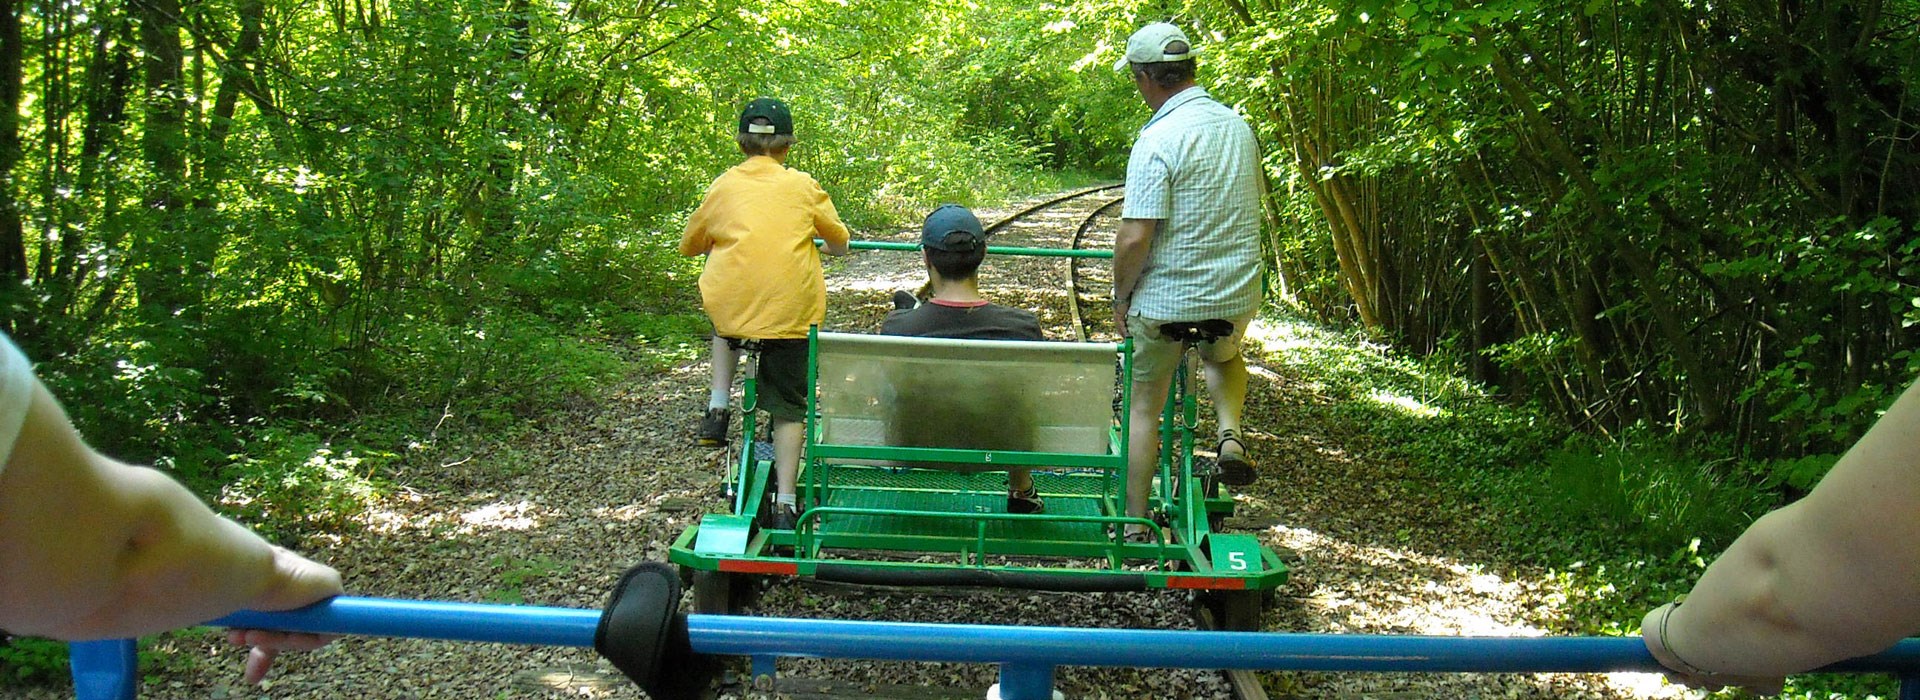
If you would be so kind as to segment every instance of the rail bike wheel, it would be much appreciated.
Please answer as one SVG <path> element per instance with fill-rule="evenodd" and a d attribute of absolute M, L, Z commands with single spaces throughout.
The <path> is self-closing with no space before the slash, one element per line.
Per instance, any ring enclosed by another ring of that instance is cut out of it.
<path fill-rule="evenodd" d="M 736 574 L 728 572 L 701 570 L 694 570 L 693 575 L 693 596 L 692 607 L 694 613 L 705 614 L 730 614 L 736 611 L 736 590 L 741 584 Z"/>
<path fill-rule="evenodd" d="M 1227 591 L 1214 590 L 1200 592 L 1194 601 L 1211 616 L 1216 629 L 1226 631 L 1261 631 L 1261 616 L 1264 609 L 1265 591 L 1253 590 Z"/>
<path fill-rule="evenodd" d="M 1263 601 L 1262 590 L 1224 592 L 1221 596 L 1221 610 L 1220 623 L 1223 629 L 1231 631 L 1259 631 L 1261 627 L 1261 614 L 1263 610 Z"/>

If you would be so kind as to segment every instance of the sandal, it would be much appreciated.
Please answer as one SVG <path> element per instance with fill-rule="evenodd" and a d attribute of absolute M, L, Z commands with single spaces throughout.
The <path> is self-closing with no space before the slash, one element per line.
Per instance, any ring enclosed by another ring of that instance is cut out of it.
<path fill-rule="evenodd" d="M 1220 482 L 1232 486 L 1245 486 L 1256 482 L 1258 475 L 1252 464 L 1246 457 L 1246 446 L 1236 430 L 1226 430 L 1221 432 L 1220 438 L 1216 448 L 1216 460 L 1220 476 Z M 1235 444 L 1239 449 L 1230 454 L 1224 447 L 1229 441 Z"/>
<path fill-rule="evenodd" d="M 1123 543 L 1130 544 L 1150 544 L 1156 541 L 1154 531 L 1150 529 L 1144 529 L 1134 530 L 1125 525 L 1108 525 L 1105 532 L 1109 538 L 1116 538 Z M 1120 532 L 1115 532 L 1118 527 Z"/>

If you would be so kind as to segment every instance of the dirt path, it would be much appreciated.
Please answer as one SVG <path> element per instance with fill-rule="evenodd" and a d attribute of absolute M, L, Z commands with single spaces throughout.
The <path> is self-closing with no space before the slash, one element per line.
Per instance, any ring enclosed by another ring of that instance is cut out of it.
<path fill-rule="evenodd" d="M 610 392 L 610 400 L 553 416 L 524 440 L 393 475 L 403 489 L 369 519 L 366 532 L 313 538 L 304 547 L 344 571 L 349 590 L 359 595 L 598 608 L 620 570 L 635 560 L 664 560 L 666 545 L 704 512 L 721 508 L 716 495 L 721 453 L 687 447 L 691 421 L 703 403 L 707 366 L 702 362 L 630 380 Z M 1444 543 L 1475 539 L 1477 516 L 1436 501 L 1405 466 L 1370 458 L 1362 427 L 1316 424 L 1293 408 L 1325 400 L 1286 358 L 1288 343 L 1307 342 L 1311 330 L 1264 322 L 1256 326 L 1249 349 L 1255 376 L 1246 418 L 1263 478 L 1242 497 L 1242 515 L 1231 524 L 1304 559 L 1263 624 L 1273 631 L 1510 635 L 1542 634 L 1527 621 L 1550 602 L 1538 582 L 1501 578 L 1447 551 Z M 142 698 L 640 698 L 589 650 L 350 638 L 317 653 L 285 657 L 266 689 L 236 687 L 241 655 L 201 636 L 167 642 L 198 663 L 151 673 Z M 764 595 L 757 615 L 1151 628 L 1192 628 L 1185 595 L 1165 592 L 1133 594 L 831 595 L 788 583 Z M 1266 674 L 1263 680 L 1277 696 L 1352 698 L 1453 697 L 1643 697 L 1651 677 L 1627 673 L 1617 678 L 1501 675 Z M 914 253 L 867 251 L 830 265 L 830 328 L 866 332 L 876 330 L 893 290 L 917 288 L 924 276 Z M 997 671 L 991 667 L 808 660 L 780 662 L 782 676 L 818 678 L 856 692 L 885 697 L 888 684 L 970 688 L 981 698 Z M 1228 698 L 1219 673 L 1191 671 L 1062 668 L 1058 686 L 1073 698 Z M 1068 338 L 1064 259 L 992 259 L 982 270 L 986 292 L 997 301 L 1037 310 L 1056 338 Z M 995 244 L 1064 247 L 1081 217 L 1064 211 L 1007 230 Z M 1106 290 L 1108 266 L 1089 264 L 1091 290 Z M 916 242 L 917 231 L 868 238 Z M 1110 245 L 1110 223 L 1089 246 Z M 1089 198 L 1073 210 L 1088 211 L 1107 198 Z M 982 211 L 989 223 L 1003 212 Z"/>

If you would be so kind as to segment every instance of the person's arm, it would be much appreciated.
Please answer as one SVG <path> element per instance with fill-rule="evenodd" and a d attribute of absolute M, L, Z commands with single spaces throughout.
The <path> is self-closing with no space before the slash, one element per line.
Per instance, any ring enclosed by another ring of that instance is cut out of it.
<path fill-rule="evenodd" d="M 1113 296 L 1116 330 L 1123 337 L 1127 336 L 1126 317 L 1131 305 L 1131 297 L 1140 278 L 1146 268 L 1153 240 L 1158 231 L 1161 221 L 1156 219 L 1123 219 L 1117 232 L 1114 247 L 1114 287 Z"/>
<path fill-rule="evenodd" d="M 1806 498 L 1757 520 L 1705 573 L 1681 606 L 1657 608 L 1643 620 L 1643 636 L 1654 655 L 1688 682 L 1706 685 L 1744 685 L 1773 690 L 1784 676 L 1882 650 L 1920 629 L 1920 519 L 1913 515 L 1920 507 L 1920 383 L 1912 385 Z"/>
<path fill-rule="evenodd" d="M 680 254 L 689 257 L 710 253 L 714 242 L 709 232 L 709 222 L 713 215 L 712 211 L 714 198 L 711 186 L 708 194 L 701 204 L 689 218 L 678 247 Z M 720 183 L 716 180 L 715 187 Z"/>
<path fill-rule="evenodd" d="M 81 440 L 57 401 L 36 382 L 24 424 L 0 478 L 0 612 L 0 627 L 16 633 L 70 640 L 132 637 L 199 623 L 244 608 L 271 610 L 297 608 L 342 592 L 338 572 L 271 545 L 239 524 L 216 515 L 181 485 L 155 470 L 125 465 L 99 454 Z M 267 647 L 249 661 L 249 680 L 256 679 L 276 648 L 317 648 L 326 637 L 254 632 L 255 643 Z"/>
<path fill-rule="evenodd" d="M 825 254 L 832 256 L 843 256 L 850 253 L 851 232 L 838 216 L 837 210 L 830 197 L 817 182 L 813 182 L 815 205 L 815 233 L 824 243 L 822 249 Z"/>

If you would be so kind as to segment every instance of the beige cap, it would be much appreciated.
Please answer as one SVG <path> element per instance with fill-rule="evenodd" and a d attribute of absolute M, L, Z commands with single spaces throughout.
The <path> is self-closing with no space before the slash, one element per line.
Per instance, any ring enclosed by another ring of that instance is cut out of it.
<path fill-rule="evenodd" d="M 1193 53 L 1192 43 L 1180 29 L 1170 23 L 1158 22 L 1143 27 L 1132 34 L 1128 40 L 1125 54 L 1114 64 L 1115 70 L 1125 70 L 1129 63 L 1155 63 L 1190 60 Z M 1176 42 L 1184 43 L 1186 48 L 1178 52 L 1169 52 L 1167 46 Z"/>

